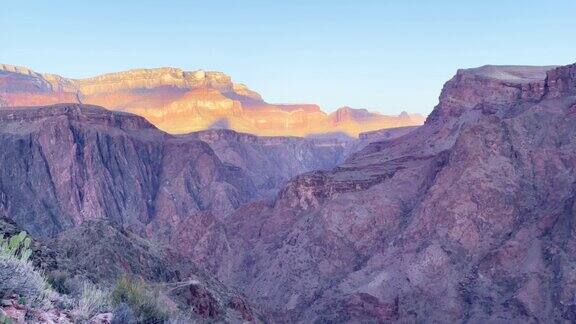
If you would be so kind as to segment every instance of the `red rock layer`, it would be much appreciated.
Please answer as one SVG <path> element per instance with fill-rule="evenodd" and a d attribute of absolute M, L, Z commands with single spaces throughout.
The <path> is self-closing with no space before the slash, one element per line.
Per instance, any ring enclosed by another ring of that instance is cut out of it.
<path fill-rule="evenodd" d="M 0 106 L 32 106 L 71 102 L 98 105 L 111 109 L 131 112 L 144 117 L 161 129 L 170 133 L 179 134 L 214 128 L 225 128 L 259 135 L 276 136 L 305 136 L 314 134 L 339 133 L 355 137 L 361 132 L 393 127 L 420 125 L 424 119 L 417 115 L 386 116 L 360 109 L 342 108 L 331 114 L 323 113 L 318 106 L 306 104 L 286 105 L 270 104 L 262 100 L 261 96 L 244 85 L 232 83 L 230 77 L 222 73 L 199 71 L 189 72 L 173 68 L 143 69 L 107 74 L 88 79 L 72 80 L 53 75 L 42 75 L 25 68 L 0 65 Z"/>

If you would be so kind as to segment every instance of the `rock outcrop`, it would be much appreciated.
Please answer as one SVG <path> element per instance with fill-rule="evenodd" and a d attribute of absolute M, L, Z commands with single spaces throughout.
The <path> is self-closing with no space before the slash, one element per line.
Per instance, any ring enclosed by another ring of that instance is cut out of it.
<path fill-rule="evenodd" d="M 178 258 L 176 254 L 166 247 L 144 239 L 130 232 L 116 226 L 108 220 L 89 220 L 72 229 L 63 232 L 55 240 L 33 240 L 32 245 L 33 251 L 31 255 L 34 265 L 42 270 L 54 287 L 71 296 L 73 290 L 83 283 L 90 282 L 105 288 L 115 284 L 120 277 L 127 276 L 143 279 L 147 282 L 163 287 L 165 298 L 169 298 L 183 314 L 189 314 L 195 322 L 205 322 L 220 321 L 232 323 L 246 322 L 257 323 L 265 322 L 265 318 L 258 309 L 253 307 L 243 295 L 225 286 L 202 271 L 192 262 Z M 21 304 L 21 298 L 14 296 L 3 300 L 0 304 L 0 320 L 3 315 L 19 323 L 72 323 L 78 321 L 77 314 L 68 306 L 63 309 L 65 302 L 57 301 L 73 298 L 68 296 L 64 297 L 53 291 L 51 298 L 55 300 L 48 309 L 38 309 Z M 9 237 L 22 231 L 12 220 L 0 217 L 0 236 Z M 113 314 L 105 313 L 93 318 L 89 323 L 110 323 Z"/>
<path fill-rule="evenodd" d="M 270 308 L 280 320 L 307 322 L 385 321 L 480 322 L 506 321 L 529 322 L 571 322 L 576 318 L 574 303 L 575 230 L 572 225 L 574 216 L 576 153 L 576 99 L 574 65 L 563 67 L 487 67 L 461 71 L 445 85 L 438 105 L 425 124 L 406 135 L 372 143 L 332 171 L 307 173 L 291 180 L 278 196 L 274 204 L 252 203 L 239 208 L 224 224 L 228 246 L 220 255 L 195 255 L 194 258 L 216 257 L 219 263 L 207 263 L 208 269 L 226 283 L 237 286 L 255 301 Z"/>
<path fill-rule="evenodd" d="M 390 140 L 408 134 L 420 126 L 407 126 L 403 127 L 384 129 L 362 133 L 359 134 L 359 139 L 362 141 L 372 141 L 374 142 L 386 140 Z"/>
<path fill-rule="evenodd" d="M 226 130 L 207 130 L 186 135 L 182 137 L 205 141 L 209 144 L 221 161 L 241 168 L 253 181 L 261 197 L 269 197 L 275 195 L 285 184 L 288 180 L 300 174 L 315 170 L 330 170 L 342 162 L 354 150 L 358 150 L 361 144 L 354 141 L 344 141 L 333 139 L 322 139 L 291 137 L 260 137 L 253 135 Z"/>
<path fill-rule="evenodd" d="M 222 73 L 201 70 L 190 72 L 174 68 L 139 69 L 107 74 L 80 80 L 67 79 L 56 75 L 37 73 L 26 68 L 6 65 L 0 65 L 0 106 L 34 106 L 61 103 L 82 103 L 103 106 L 109 109 L 131 112 L 144 117 L 159 128 L 170 133 L 180 134 L 215 128 L 225 128 L 248 133 L 271 136 L 305 136 L 314 134 L 339 133 L 356 136 L 361 132 L 391 127 L 418 125 L 423 122 L 423 118 L 417 115 L 385 116 L 361 109 L 343 108 L 329 115 L 323 112 L 316 105 L 302 104 L 285 105 L 266 103 L 260 95 L 242 84 L 233 83 L 230 77 Z"/>
<path fill-rule="evenodd" d="M 554 98 L 558 97 L 576 95 L 576 64 L 571 64 L 573 65 L 564 66 L 548 71 L 546 77 L 545 84 L 545 96 L 548 98 Z"/>
<path fill-rule="evenodd" d="M 1 172 L 0 177 L 0 213 L 7 215 L 34 235 L 52 236 L 90 219 L 106 219 L 142 234 L 151 223 L 172 224 L 195 213 L 208 212 L 223 216 L 254 197 L 256 190 L 250 178 L 238 167 L 222 163 L 207 144 L 201 141 L 178 138 L 160 132 L 143 118 L 128 114 L 108 111 L 94 106 L 72 105 L 58 105 L 49 107 L 0 109 L 0 140 L 3 149 L 0 153 Z"/>

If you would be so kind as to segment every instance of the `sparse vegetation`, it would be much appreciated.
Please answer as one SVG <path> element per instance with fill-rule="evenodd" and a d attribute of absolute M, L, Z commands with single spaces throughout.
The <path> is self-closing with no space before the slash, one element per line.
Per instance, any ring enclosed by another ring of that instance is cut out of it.
<path fill-rule="evenodd" d="M 164 302 L 160 292 L 147 285 L 143 280 L 126 276 L 122 276 L 117 282 L 112 291 L 112 302 L 117 306 L 117 310 L 126 313 L 126 310 L 119 309 L 119 306 L 124 303 L 132 310 L 136 318 L 138 323 L 161 323 L 167 320 L 169 316 L 168 307 Z"/>
<path fill-rule="evenodd" d="M 11 319 L 3 314 L 1 312 L 0 315 L 0 324 L 11 324 L 13 323 Z"/>
<path fill-rule="evenodd" d="M 94 316 L 104 313 L 113 312 L 113 323 L 185 323 L 190 322 L 188 317 L 179 310 L 177 304 L 166 295 L 166 291 L 161 289 L 161 285 L 155 286 L 141 278 L 126 275 L 117 280 L 115 284 L 110 285 L 109 281 L 93 281 L 81 273 L 73 273 L 64 268 L 48 271 L 45 276 L 43 272 L 34 268 L 31 258 L 31 248 L 32 242 L 25 232 L 6 238 L 0 237 L 0 299 L 5 298 L 39 312 L 38 314 L 47 314 L 51 309 L 55 308 L 65 313 L 71 321 L 80 323 L 89 322 Z M 0 317 L 0 324 L 5 323 Z M 11 321 L 7 316 L 6 320 Z"/>
<path fill-rule="evenodd" d="M 90 283 L 86 282 L 83 285 L 77 304 L 73 312 L 78 320 L 87 320 L 98 313 L 107 311 L 109 308 L 110 301 L 108 292 Z"/>
<path fill-rule="evenodd" d="M 41 272 L 37 271 L 29 260 L 31 253 L 30 247 L 31 239 L 27 236 L 26 232 L 22 232 L 9 238 L 0 238 L 0 297 L 7 296 L 13 294 L 19 295 L 22 301 L 34 306 L 47 306 L 49 303 L 48 297 L 51 292 L 49 285 Z"/>
<path fill-rule="evenodd" d="M 121 303 L 114 309 L 112 323 L 110 324 L 133 324 L 137 323 L 137 321 L 136 317 L 132 308 L 125 303 Z"/>
<path fill-rule="evenodd" d="M 69 274 L 63 271 L 58 270 L 54 270 L 47 274 L 47 281 L 53 288 L 57 293 L 68 295 L 72 293 L 72 288 L 70 282 Z"/>
<path fill-rule="evenodd" d="M 24 230 L 17 235 L 15 235 L 7 239 L 1 238 L 0 243 L 0 250 L 3 255 L 11 256 L 17 258 L 22 261 L 27 261 L 31 255 L 31 248 L 30 250 L 31 239 L 27 235 L 27 234 Z"/>

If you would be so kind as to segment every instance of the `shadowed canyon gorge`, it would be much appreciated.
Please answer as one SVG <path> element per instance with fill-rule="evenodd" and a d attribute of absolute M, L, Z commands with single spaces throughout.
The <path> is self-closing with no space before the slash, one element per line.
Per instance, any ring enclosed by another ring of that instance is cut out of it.
<path fill-rule="evenodd" d="M 0 213 L 2 234 L 26 230 L 35 240 L 33 261 L 48 272 L 58 269 L 70 276 L 80 275 L 99 283 L 127 272 L 153 282 L 173 283 L 192 280 L 189 288 L 172 291 L 176 303 L 192 312 L 196 321 L 297 323 L 468 322 L 574 322 L 576 313 L 576 64 L 564 66 L 488 66 L 460 70 L 444 85 L 438 103 L 423 125 L 417 115 L 386 116 L 345 107 L 329 115 L 312 105 L 268 105 L 257 93 L 217 72 L 186 72 L 171 68 L 127 71 L 78 81 L 0 64 Z"/>

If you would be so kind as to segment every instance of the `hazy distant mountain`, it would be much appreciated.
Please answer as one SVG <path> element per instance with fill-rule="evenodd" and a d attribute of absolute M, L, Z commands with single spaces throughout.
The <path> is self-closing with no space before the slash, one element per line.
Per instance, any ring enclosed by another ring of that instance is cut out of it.
<path fill-rule="evenodd" d="M 404 113 L 398 116 L 388 116 L 370 112 L 364 109 L 356 109 L 344 107 L 330 114 L 325 113 L 315 104 L 270 104 L 264 101 L 260 95 L 242 84 L 233 83 L 230 77 L 220 72 L 195 71 L 189 72 L 174 68 L 140 69 L 108 74 L 86 79 L 77 80 L 64 78 L 57 75 L 37 73 L 26 68 L 0 64 L 0 106 L 33 106 L 60 103 L 82 103 L 100 105 L 109 109 L 131 112 L 144 117 L 159 128 L 170 133 L 187 133 L 193 131 L 217 128 L 225 128 L 260 135 L 279 135 L 302 136 L 318 134 L 343 134 L 356 137 L 359 133 L 385 128 L 419 125 L 424 121 L 423 116 Z"/>

